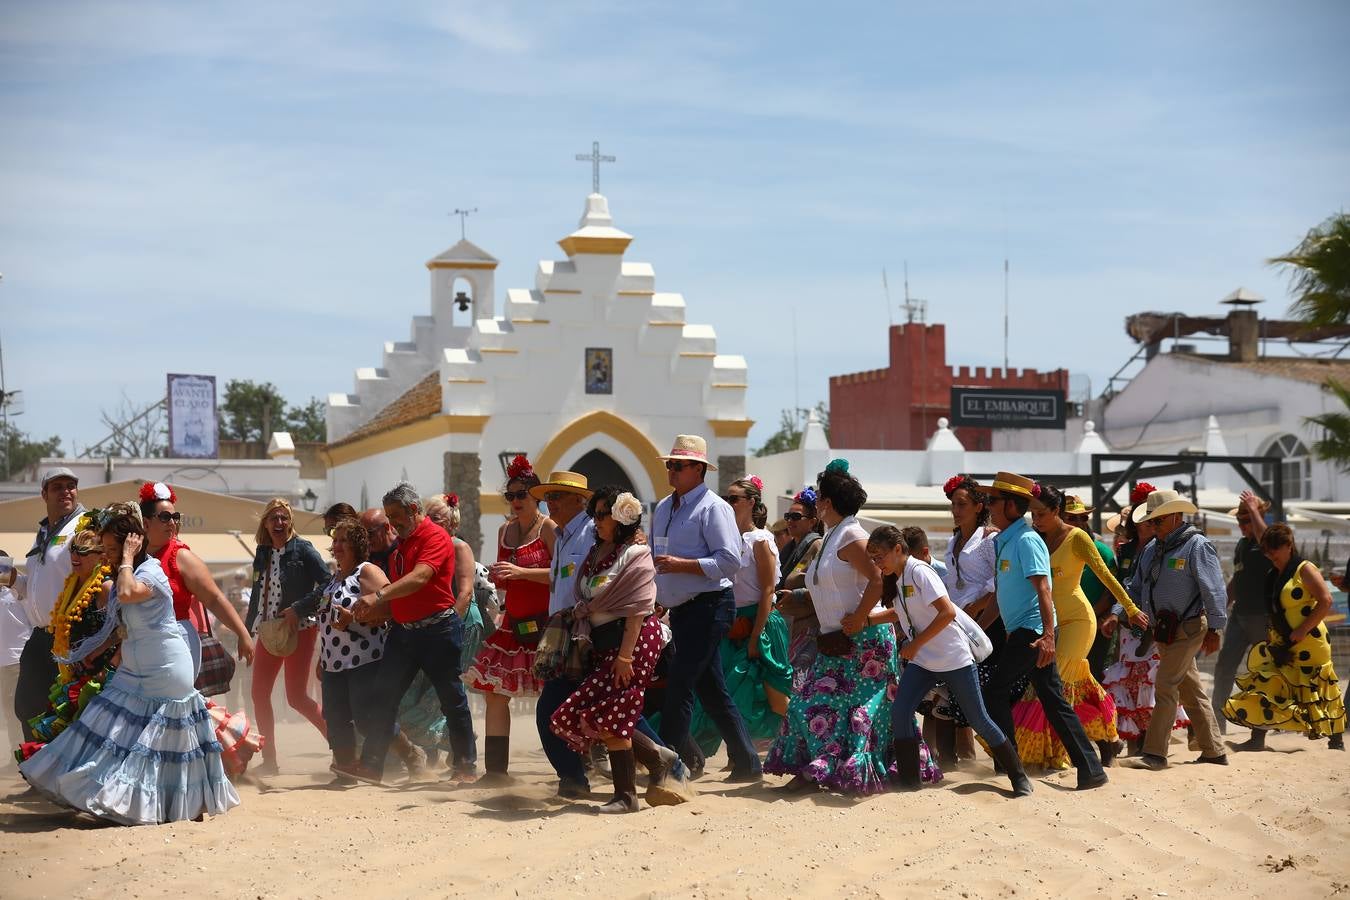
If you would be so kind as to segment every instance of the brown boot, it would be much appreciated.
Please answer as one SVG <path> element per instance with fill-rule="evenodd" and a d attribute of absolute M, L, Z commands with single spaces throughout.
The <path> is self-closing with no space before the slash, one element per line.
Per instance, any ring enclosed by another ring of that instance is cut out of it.
<path fill-rule="evenodd" d="M 676 805 L 684 803 L 691 799 L 691 787 L 682 772 L 678 777 L 674 772 L 679 756 L 673 750 L 657 744 L 641 731 L 635 731 L 632 738 L 634 758 L 648 771 L 648 787 L 645 798 L 649 806 Z"/>
<path fill-rule="evenodd" d="M 425 774 L 427 758 L 425 752 L 411 742 L 403 732 L 399 732 L 391 744 L 391 748 L 403 763 L 411 781 Z"/>
<path fill-rule="evenodd" d="M 602 814 L 634 813 L 639 810 L 636 788 L 636 765 L 634 751 L 630 748 L 621 750 L 609 750 L 609 756 L 615 791 L 613 799 L 597 809 Z"/>

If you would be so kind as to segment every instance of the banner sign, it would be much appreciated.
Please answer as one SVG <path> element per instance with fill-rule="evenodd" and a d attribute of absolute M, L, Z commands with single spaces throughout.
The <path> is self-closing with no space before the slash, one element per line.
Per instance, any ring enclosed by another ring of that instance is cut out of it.
<path fill-rule="evenodd" d="M 169 442 L 168 457 L 218 459 L 216 400 L 216 380 L 214 376 L 178 374 L 167 374 L 167 395 Z"/>
<path fill-rule="evenodd" d="M 1064 392 L 1047 390 L 953 387 L 951 391 L 951 426 L 997 429 L 1018 428 L 1064 429 L 1066 414 Z"/>

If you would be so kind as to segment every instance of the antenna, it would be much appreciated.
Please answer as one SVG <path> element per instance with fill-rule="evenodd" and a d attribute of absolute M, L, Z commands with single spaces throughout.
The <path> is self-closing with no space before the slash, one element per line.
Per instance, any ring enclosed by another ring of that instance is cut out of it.
<path fill-rule="evenodd" d="M 902 306 L 906 311 L 908 324 L 916 323 L 923 324 L 926 318 L 927 301 L 922 299 L 910 297 L 907 262 L 905 260 L 904 277 L 905 300 Z"/>
<path fill-rule="evenodd" d="M 797 334 L 797 311 L 794 305 L 792 315 L 793 368 L 794 372 L 794 417 L 800 414 L 799 360 Z"/>
<path fill-rule="evenodd" d="M 1004 370 L 1007 371 L 1009 367 L 1009 356 L 1008 352 L 1009 342 L 1009 260 L 1005 254 L 1004 268 Z"/>
<path fill-rule="evenodd" d="M 883 266 L 882 275 L 883 289 L 889 327 L 894 325 L 886 268 Z"/>
<path fill-rule="evenodd" d="M 478 208 L 466 209 L 460 209 L 456 208 L 450 215 L 459 216 L 461 220 L 461 240 L 466 239 L 466 222 L 467 216 L 478 212 Z"/>

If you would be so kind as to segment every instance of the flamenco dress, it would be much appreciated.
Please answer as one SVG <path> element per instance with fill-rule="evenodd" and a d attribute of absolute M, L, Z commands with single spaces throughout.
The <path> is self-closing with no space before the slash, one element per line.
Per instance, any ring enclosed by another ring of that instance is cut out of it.
<path fill-rule="evenodd" d="M 1313 627 L 1302 640 L 1290 645 L 1288 639 L 1289 632 L 1303 623 L 1316 607 L 1302 577 L 1311 563 L 1296 557 L 1280 576 L 1278 596 L 1271 597 L 1273 619 L 1268 641 L 1257 644 L 1248 654 L 1248 671 L 1236 679 L 1238 692 L 1227 701 L 1223 709 L 1225 719 L 1245 727 L 1302 733 L 1311 738 L 1321 738 L 1344 733 L 1346 724 L 1346 712 L 1340 683 L 1333 665 L 1331 648 L 1325 623 Z"/>
<path fill-rule="evenodd" d="M 41 751 L 20 765 L 20 772 L 35 789 L 53 801 L 122 825 L 155 824 L 221 814 L 240 803 L 238 795 L 226 775 L 214 722 L 200 693 L 193 686 L 192 661 L 187 643 L 173 613 L 171 589 L 158 561 L 149 556 L 135 569 L 135 578 L 152 591 L 142 603 L 120 605 L 115 586 L 106 609 L 120 621 L 123 632 L 121 667 L 75 721 Z"/>
<path fill-rule="evenodd" d="M 536 641 L 532 643 L 523 642 L 517 633 L 519 625 L 541 638 L 547 617 L 550 587 L 545 583 L 516 579 L 505 583 L 505 613 L 501 627 L 485 640 L 474 661 L 463 673 L 462 679 L 469 688 L 484 693 L 493 693 L 509 697 L 536 697 L 543 686 L 533 674 Z M 514 549 L 499 541 L 497 562 L 511 562 L 525 569 L 549 569 L 552 557 L 542 538 L 536 538 Z"/>

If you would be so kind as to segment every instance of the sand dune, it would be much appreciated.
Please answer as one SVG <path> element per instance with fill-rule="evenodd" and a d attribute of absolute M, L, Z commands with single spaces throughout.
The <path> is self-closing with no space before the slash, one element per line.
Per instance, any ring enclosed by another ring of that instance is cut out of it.
<path fill-rule="evenodd" d="M 0 779 L 0 895 L 31 897 L 96 896 L 382 897 L 495 896 L 872 896 L 1039 897 L 1043 896 L 1182 897 L 1350 897 L 1350 757 L 1292 735 L 1271 738 L 1275 753 L 1233 755 L 1230 768 L 1179 764 L 1161 774 L 1114 767 L 1110 786 L 1087 794 L 1074 793 L 1072 772 L 1038 777 L 1034 797 L 1012 802 L 985 760 L 951 774 L 941 787 L 856 801 L 825 794 L 785 798 L 775 777 L 762 786 L 728 785 L 715 773 L 699 781 L 700 799 L 680 807 L 647 809 L 633 816 L 598 817 L 585 804 L 558 801 L 529 717 L 516 720 L 512 786 L 488 789 L 431 782 L 389 788 L 330 786 L 326 747 L 308 726 L 283 727 L 284 774 L 239 785 L 243 806 L 206 823 L 128 829 L 96 825 L 23 794 L 25 787 L 11 766 Z M 1175 762 L 1195 756 L 1174 743 Z M 609 783 L 600 781 L 594 799 L 607 799 Z"/>

